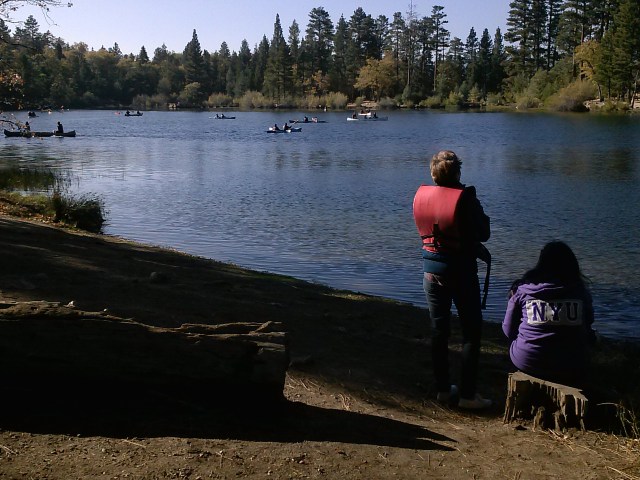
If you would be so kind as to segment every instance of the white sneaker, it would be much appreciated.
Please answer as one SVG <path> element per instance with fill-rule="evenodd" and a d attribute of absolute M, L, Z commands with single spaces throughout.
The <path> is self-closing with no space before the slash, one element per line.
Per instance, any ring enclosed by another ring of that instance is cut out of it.
<path fill-rule="evenodd" d="M 438 402 L 444 403 L 448 403 L 449 402 L 455 397 L 458 395 L 458 387 L 455 385 L 451 385 L 449 391 L 442 392 L 438 392 L 436 397 Z"/>
<path fill-rule="evenodd" d="M 470 399 L 460 398 L 458 405 L 459 407 L 464 409 L 479 410 L 488 408 L 492 406 L 492 400 L 483 398 L 480 394 L 476 394 L 474 398 Z"/>

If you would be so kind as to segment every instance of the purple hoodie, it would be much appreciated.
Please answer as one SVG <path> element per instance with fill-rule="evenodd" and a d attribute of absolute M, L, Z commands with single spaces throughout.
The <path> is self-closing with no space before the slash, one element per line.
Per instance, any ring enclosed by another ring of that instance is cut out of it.
<path fill-rule="evenodd" d="M 570 287 L 549 283 L 520 285 L 509 300 L 502 327 L 505 334 L 512 342 L 510 348 L 510 357 L 515 367 L 524 372 L 543 379 L 574 385 L 582 384 L 586 380 L 589 360 L 588 349 L 596 334 L 591 328 L 594 318 L 592 300 L 588 290 L 580 285 Z"/>

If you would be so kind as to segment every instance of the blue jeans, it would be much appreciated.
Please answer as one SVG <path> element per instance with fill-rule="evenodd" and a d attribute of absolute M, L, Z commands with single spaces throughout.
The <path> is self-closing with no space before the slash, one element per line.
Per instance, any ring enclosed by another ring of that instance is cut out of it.
<path fill-rule="evenodd" d="M 452 302 L 456 306 L 460 323 L 463 341 L 460 386 L 460 398 L 473 399 L 476 393 L 477 377 L 481 337 L 482 324 L 481 299 L 479 282 L 476 271 L 460 269 L 452 269 L 441 275 L 425 273 L 423 283 L 431 320 L 432 336 L 432 365 L 438 392 L 448 392 L 450 388 L 449 358 L 448 345 L 451 330 L 450 321 Z"/>

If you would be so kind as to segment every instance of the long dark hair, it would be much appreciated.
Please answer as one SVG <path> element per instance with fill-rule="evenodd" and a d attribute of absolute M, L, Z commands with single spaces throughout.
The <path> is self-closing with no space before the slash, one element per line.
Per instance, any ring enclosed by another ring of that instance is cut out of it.
<path fill-rule="evenodd" d="M 573 286 L 585 287 L 589 281 L 581 272 L 578 261 L 574 253 L 568 245 L 561 241 L 553 241 L 546 244 L 541 251 L 536 266 L 528 271 L 519 279 L 515 281 L 511 288 L 512 293 L 520 284 L 532 283 L 537 284 L 547 282 L 551 282 Z"/>

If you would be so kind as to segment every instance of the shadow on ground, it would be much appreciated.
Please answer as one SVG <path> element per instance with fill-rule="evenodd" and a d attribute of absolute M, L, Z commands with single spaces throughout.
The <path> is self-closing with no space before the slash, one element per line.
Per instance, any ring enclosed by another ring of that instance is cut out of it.
<path fill-rule="evenodd" d="M 11 395 L 6 390 L 0 403 L 0 428 L 13 431 L 22 431 L 37 434 L 58 434 L 123 438 L 142 437 L 225 438 L 250 441 L 286 442 L 321 441 L 371 445 L 420 450 L 453 450 L 451 446 L 440 444 L 454 440 L 421 426 L 379 416 L 313 406 L 281 399 L 268 404 L 244 402 L 218 402 L 213 404 L 185 397 L 179 398 L 158 392 L 136 392 L 113 385 L 104 388 L 112 394 L 102 392 L 100 396 L 71 392 L 27 390 L 12 389 Z"/>

